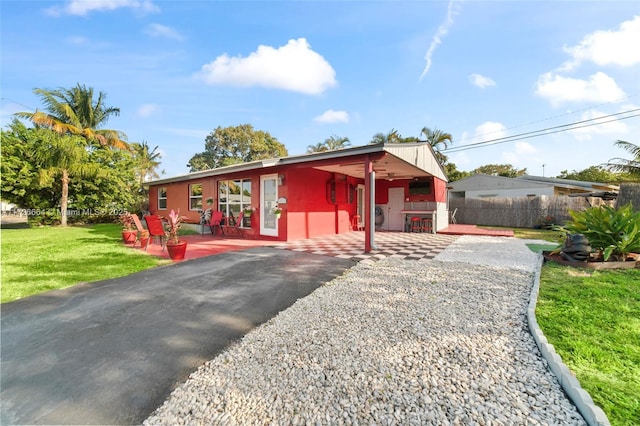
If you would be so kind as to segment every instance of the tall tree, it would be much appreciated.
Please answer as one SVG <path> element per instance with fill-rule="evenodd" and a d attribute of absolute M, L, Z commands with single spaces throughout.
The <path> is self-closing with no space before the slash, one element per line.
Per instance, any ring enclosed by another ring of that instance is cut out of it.
<path fill-rule="evenodd" d="M 194 155 L 190 160 L 187 166 L 193 171 L 205 170 L 244 162 L 288 156 L 288 153 L 285 146 L 267 132 L 256 130 L 249 124 L 238 125 L 224 128 L 218 127 L 205 138 L 205 151 Z"/>
<path fill-rule="evenodd" d="M 624 180 L 628 180 L 626 175 L 610 171 L 602 166 L 591 166 L 585 169 L 579 171 L 573 170 L 571 173 L 566 170 L 561 171 L 557 178 L 591 182 L 597 182 L 608 183 L 619 182 Z"/>
<path fill-rule="evenodd" d="M 386 134 L 382 133 L 378 133 L 374 134 L 370 143 L 371 144 L 399 143 L 401 143 L 403 139 L 397 130 L 392 129 Z"/>
<path fill-rule="evenodd" d="M 423 127 L 420 134 L 426 142 L 428 142 L 434 151 L 436 158 L 439 162 L 439 163 L 444 165 L 448 160 L 447 156 L 440 151 L 447 148 L 452 142 L 452 135 L 435 128 L 433 130 L 427 127 Z"/>
<path fill-rule="evenodd" d="M 333 135 L 325 140 L 324 143 L 328 150 L 330 151 L 345 148 L 351 145 L 348 137 L 340 137 L 336 135 Z"/>
<path fill-rule="evenodd" d="M 633 156 L 631 159 L 615 158 L 610 159 L 606 166 L 608 166 L 610 170 L 621 172 L 629 174 L 632 178 L 640 180 L 640 146 L 626 141 L 619 140 L 614 143 L 614 146 L 624 149 Z"/>
<path fill-rule="evenodd" d="M 46 112 L 40 111 L 32 112 L 18 112 L 16 116 L 27 119 L 39 126 L 48 128 L 60 134 L 82 135 L 88 142 L 96 142 L 103 146 L 107 146 L 122 149 L 130 149 L 123 132 L 102 128 L 112 115 L 118 116 L 120 112 L 119 108 L 107 106 L 105 104 L 106 94 L 102 92 L 98 93 L 97 99 L 94 100 L 94 89 L 78 84 L 70 89 L 59 88 L 54 90 L 50 89 L 35 89 L 34 93 L 39 96 L 44 104 Z"/>
<path fill-rule="evenodd" d="M 348 137 L 340 137 L 336 135 L 332 135 L 331 137 L 327 138 L 324 142 L 318 143 L 314 145 L 309 145 L 307 148 L 307 153 L 322 152 L 331 151 L 339 149 L 345 148 L 351 145 Z"/>
<path fill-rule="evenodd" d="M 307 148 L 307 153 L 327 152 L 326 151 L 328 150 L 326 144 L 323 142 L 319 142 L 314 145 L 308 145 Z"/>
<path fill-rule="evenodd" d="M 68 191 L 68 209 L 83 213 L 66 216 L 69 222 L 93 222 L 112 221 L 114 212 L 124 210 L 133 210 L 139 206 L 141 197 L 138 193 L 133 156 L 129 151 L 106 149 L 77 149 L 73 146 L 69 148 L 68 158 L 58 164 L 57 159 L 66 148 L 52 139 L 58 138 L 67 139 L 74 138 L 77 145 L 83 146 L 85 142 L 83 138 L 76 136 L 60 136 L 49 129 L 28 127 L 16 118 L 11 124 L 1 131 L 1 158 L 0 165 L 2 198 L 34 213 L 29 216 L 29 220 L 36 223 L 47 224 L 59 223 L 63 219 L 60 215 L 63 171 L 61 166 L 67 163 Z"/>
<path fill-rule="evenodd" d="M 117 130 L 100 129 L 112 115 L 119 115 L 119 108 L 106 106 L 104 102 L 107 95 L 100 91 L 95 102 L 93 89 L 79 84 L 71 89 L 59 88 L 55 90 L 47 89 L 35 89 L 34 93 L 40 96 L 47 112 L 37 111 L 33 113 L 27 112 L 16 113 L 17 117 L 28 119 L 38 127 L 43 127 L 49 129 L 60 136 L 59 140 L 51 140 L 51 149 L 50 154 L 52 158 L 56 157 L 59 164 L 64 165 L 58 170 L 61 176 L 62 185 L 60 202 L 62 214 L 61 225 L 66 227 L 67 223 L 66 213 L 68 204 L 69 178 L 68 174 L 73 168 L 79 154 L 76 150 L 78 139 L 73 136 L 81 136 L 85 142 L 82 147 L 85 150 L 93 148 L 93 144 L 121 149 L 129 149 L 128 143 L 124 141 L 125 135 Z M 77 170 L 79 174 L 84 174 L 79 170 L 86 170 L 86 166 Z M 64 155 L 70 155 L 68 159 L 63 159 Z M 52 167 L 53 163 L 43 160 Z M 46 150 L 43 155 L 47 155 Z"/>
<path fill-rule="evenodd" d="M 496 176 L 510 177 L 514 178 L 523 175 L 527 173 L 527 169 L 515 169 L 512 165 L 508 164 L 489 164 L 478 167 L 471 172 L 473 174 L 484 174 Z"/>
<path fill-rule="evenodd" d="M 155 178 L 160 178 L 157 169 L 160 165 L 161 152 L 157 152 L 159 147 L 155 146 L 151 151 L 148 142 L 144 141 L 141 143 L 132 143 L 131 145 L 133 150 L 136 173 L 136 177 L 141 188 L 143 187 L 145 182 Z"/>

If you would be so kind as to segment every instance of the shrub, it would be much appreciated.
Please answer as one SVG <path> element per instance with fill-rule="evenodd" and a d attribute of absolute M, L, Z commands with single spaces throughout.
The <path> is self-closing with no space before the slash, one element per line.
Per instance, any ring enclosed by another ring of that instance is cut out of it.
<path fill-rule="evenodd" d="M 625 261 L 630 252 L 640 252 L 640 212 L 634 212 L 630 203 L 617 210 L 609 206 L 593 207 L 580 212 L 572 211 L 568 212 L 573 219 L 565 225 L 564 229 L 571 233 L 583 234 L 587 237 L 592 247 L 602 254 L 604 261 L 611 259 Z"/>

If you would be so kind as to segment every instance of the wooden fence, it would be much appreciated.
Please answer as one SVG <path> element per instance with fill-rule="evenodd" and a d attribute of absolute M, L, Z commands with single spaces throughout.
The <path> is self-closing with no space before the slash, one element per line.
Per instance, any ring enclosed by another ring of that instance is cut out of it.
<path fill-rule="evenodd" d="M 570 219 L 569 210 L 579 211 L 594 206 L 608 205 L 613 207 L 616 201 L 604 201 L 599 198 L 594 198 L 559 196 L 536 196 L 538 197 L 506 198 L 485 198 L 481 199 L 465 198 L 450 199 L 449 204 L 450 211 L 457 209 L 455 216 L 457 223 L 468 224 L 525 228 L 530 228 L 543 224 L 546 217 L 553 218 L 552 223 L 561 225 Z"/>

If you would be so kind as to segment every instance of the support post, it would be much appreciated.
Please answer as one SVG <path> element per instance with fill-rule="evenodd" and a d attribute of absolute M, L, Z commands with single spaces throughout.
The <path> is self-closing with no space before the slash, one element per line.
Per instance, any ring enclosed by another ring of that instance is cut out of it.
<path fill-rule="evenodd" d="M 365 253 L 370 253 L 372 249 L 375 250 L 376 248 L 374 240 L 375 222 L 375 173 L 373 170 L 373 163 L 368 155 L 366 157 L 364 166 L 365 174 L 364 178 L 365 182 L 365 207 L 364 211 L 365 237 L 365 247 L 364 249 Z"/>

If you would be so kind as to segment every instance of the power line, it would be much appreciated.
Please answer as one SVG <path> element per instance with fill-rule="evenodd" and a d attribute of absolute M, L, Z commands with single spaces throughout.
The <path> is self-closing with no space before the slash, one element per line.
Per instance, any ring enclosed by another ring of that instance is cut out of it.
<path fill-rule="evenodd" d="M 616 117 L 620 115 L 639 112 L 640 108 L 617 113 L 611 114 L 575 122 L 571 123 L 518 134 L 465 145 L 462 146 L 443 149 L 442 152 L 451 153 L 488 146 L 521 140 L 540 136 L 553 134 L 607 123 L 636 117 L 640 116 L 640 114 L 637 114 L 624 117 Z M 601 120 L 613 117 L 613 119 L 606 121 Z"/>
<path fill-rule="evenodd" d="M 640 93 L 630 95 L 611 101 L 593 105 L 580 109 L 562 114 L 557 115 L 548 117 L 503 129 L 506 130 L 511 130 L 542 122 L 551 120 L 566 116 L 575 114 L 593 109 L 601 106 L 614 104 L 619 103 L 625 100 L 634 98 L 640 96 Z M 476 135 L 467 137 L 459 140 L 458 142 L 475 139 L 479 137 L 489 135 L 503 131 L 502 129 L 486 133 L 482 135 Z"/>

